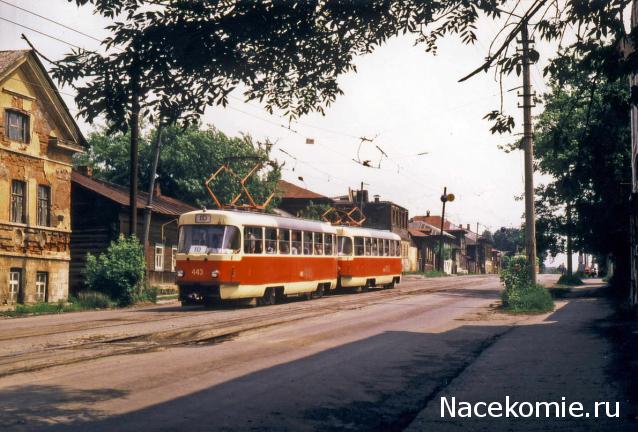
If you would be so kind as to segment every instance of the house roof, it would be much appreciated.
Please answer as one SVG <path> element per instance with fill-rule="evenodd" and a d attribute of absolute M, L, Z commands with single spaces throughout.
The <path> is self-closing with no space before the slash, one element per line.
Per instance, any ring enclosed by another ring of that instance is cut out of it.
<path fill-rule="evenodd" d="M 417 229 L 409 228 L 408 227 L 408 231 L 411 237 L 428 237 L 429 235 L 424 232 Z"/>
<path fill-rule="evenodd" d="M 71 178 L 73 183 L 85 189 L 98 194 L 116 203 L 125 207 L 129 207 L 129 191 L 128 187 L 121 186 L 116 184 L 86 176 L 74 170 Z M 153 197 L 153 212 L 171 216 L 178 216 L 184 213 L 197 210 L 195 207 L 174 198 L 163 195 Z M 142 192 L 138 192 L 136 207 L 139 209 L 145 209 L 148 197 L 148 193 Z"/>
<path fill-rule="evenodd" d="M 0 81 L 4 81 L 14 70 L 26 63 L 31 73 L 44 84 L 45 81 L 48 86 L 34 83 L 46 95 L 43 99 L 54 105 L 53 110 L 62 124 L 71 134 L 80 146 L 87 147 L 88 145 L 74 118 L 64 100 L 61 96 L 55 84 L 49 75 L 47 70 L 34 50 L 8 50 L 0 51 Z"/>
<path fill-rule="evenodd" d="M 11 71 L 19 65 L 17 60 L 21 60 L 25 55 L 32 50 L 11 50 L 9 51 L 0 51 L 0 77 Z"/>
<path fill-rule="evenodd" d="M 417 237 L 438 236 L 440 235 L 440 228 L 423 221 L 414 221 L 409 223 L 409 226 L 408 230 L 410 234 Z M 451 239 L 455 239 L 455 237 L 448 233 L 444 231 L 444 236 Z M 422 235 L 413 235 L 413 231 L 419 232 Z"/>
<path fill-rule="evenodd" d="M 284 180 L 279 180 L 277 184 L 277 191 L 281 194 L 281 198 L 288 199 L 293 199 L 324 200 L 331 201 L 331 199 L 327 197 L 306 189 L 293 184 Z"/>

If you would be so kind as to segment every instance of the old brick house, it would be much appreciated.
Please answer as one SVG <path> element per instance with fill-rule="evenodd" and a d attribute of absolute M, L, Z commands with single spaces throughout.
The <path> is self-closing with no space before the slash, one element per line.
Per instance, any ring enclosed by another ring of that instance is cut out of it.
<path fill-rule="evenodd" d="M 84 149 L 85 141 L 78 127 L 43 66 L 32 50 L 17 51 L 0 51 L 0 304 L 27 303 L 59 300 L 67 298 L 70 254 L 70 236 L 71 226 L 70 199 L 72 156 Z"/>

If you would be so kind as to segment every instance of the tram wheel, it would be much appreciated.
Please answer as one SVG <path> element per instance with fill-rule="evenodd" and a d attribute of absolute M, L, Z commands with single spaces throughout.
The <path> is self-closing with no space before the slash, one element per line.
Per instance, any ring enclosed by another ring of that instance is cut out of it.
<path fill-rule="evenodd" d="M 259 306 L 263 306 L 272 305 L 276 304 L 276 293 L 274 289 L 272 288 L 267 288 L 265 291 L 264 295 L 260 298 L 257 299 L 257 305 Z"/>
<path fill-rule="evenodd" d="M 319 298 L 323 297 L 324 293 L 324 286 L 323 284 L 319 284 L 317 290 L 312 293 L 311 294 L 312 297 L 310 298 Z"/>

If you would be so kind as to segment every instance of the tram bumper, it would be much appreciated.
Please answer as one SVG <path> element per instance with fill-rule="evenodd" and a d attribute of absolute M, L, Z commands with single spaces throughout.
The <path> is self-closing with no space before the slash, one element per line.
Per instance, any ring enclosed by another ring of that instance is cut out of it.
<path fill-rule="evenodd" d="M 219 285 L 197 284 L 185 284 L 183 285 L 179 284 L 179 301 L 186 304 L 198 304 L 210 302 L 212 300 L 220 299 L 220 289 Z"/>

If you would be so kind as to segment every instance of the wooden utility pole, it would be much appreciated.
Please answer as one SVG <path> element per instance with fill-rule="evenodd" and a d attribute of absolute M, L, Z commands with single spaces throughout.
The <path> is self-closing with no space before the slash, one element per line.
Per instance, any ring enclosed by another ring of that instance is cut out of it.
<path fill-rule="evenodd" d="M 147 203 L 145 210 L 142 237 L 142 243 L 144 250 L 144 255 L 146 256 L 148 251 L 150 226 L 151 223 L 152 207 L 155 189 L 155 185 L 160 154 L 163 126 L 161 122 L 156 131 L 156 137 L 153 150 L 153 159 L 151 168 L 149 185 Z"/>
<path fill-rule="evenodd" d="M 525 243 L 527 259 L 529 264 L 531 282 L 536 284 L 536 252 L 535 221 L 533 167 L 533 136 L 531 107 L 533 107 L 533 97 L 530 80 L 530 42 L 528 31 L 528 24 L 526 21 L 522 23 L 521 32 L 522 53 L 523 91 L 523 102 L 522 106 L 524 115 L 524 120 L 523 125 L 524 129 L 523 140 L 525 170 Z"/>
<path fill-rule="evenodd" d="M 129 224 L 129 235 L 133 236 L 137 236 L 137 210 L 138 182 L 139 148 L 139 120 L 141 108 L 139 95 L 136 92 L 138 88 L 135 84 L 129 125 L 130 131 L 130 142 L 129 185 L 130 189 L 129 194 Z"/>
<path fill-rule="evenodd" d="M 444 270 L 443 263 L 443 252 L 444 232 L 445 210 L 447 199 L 447 187 L 444 187 L 443 195 L 441 196 L 442 206 L 442 211 L 440 229 L 439 251 L 438 268 L 439 272 Z"/>

